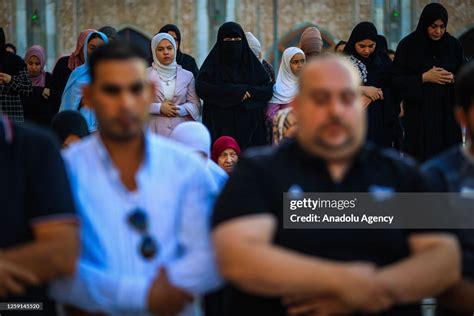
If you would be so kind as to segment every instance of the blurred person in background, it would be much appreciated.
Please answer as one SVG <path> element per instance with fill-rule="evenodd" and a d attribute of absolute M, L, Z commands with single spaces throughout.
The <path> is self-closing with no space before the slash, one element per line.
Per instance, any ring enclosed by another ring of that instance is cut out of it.
<path fill-rule="evenodd" d="M 454 87 L 455 78 L 454 76 L 465 62 L 462 46 L 458 40 L 447 32 L 448 22 L 448 11 L 439 3 L 429 3 L 422 11 L 416 30 L 401 40 L 398 46 L 394 61 L 394 71 L 393 80 L 403 100 L 405 137 L 403 146 L 405 151 L 421 162 L 425 161 L 456 144 L 461 142 L 461 129 L 454 117 L 455 96 Z"/>
<path fill-rule="evenodd" d="M 382 147 L 392 147 L 397 134 L 399 122 L 398 114 L 400 101 L 392 89 L 392 82 L 391 78 L 392 70 L 392 62 L 384 51 L 384 41 L 381 40 L 374 25 L 370 22 L 360 22 L 353 30 L 343 52 L 349 56 L 350 60 L 358 70 L 363 84 L 361 88 L 363 96 L 363 104 L 367 109 L 367 113 L 368 117 L 367 122 L 367 139 L 372 142 Z"/>
<path fill-rule="evenodd" d="M 321 54 L 322 50 L 323 44 L 321 33 L 316 27 L 309 27 L 304 30 L 302 34 L 299 42 L 299 46 L 303 51 L 305 55 L 307 61 L 308 61 L 317 56 Z"/>
<path fill-rule="evenodd" d="M 25 119 L 36 123 L 49 128 L 53 114 L 53 112 L 49 100 L 50 95 L 51 73 L 45 71 L 46 56 L 43 48 L 38 45 L 34 45 L 27 50 L 24 60 L 27 66 L 27 71 L 33 86 L 33 90 L 31 94 L 22 98 Z"/>
<path fill-rule="evenodd" d="M 214 142 L 212 149 L 212 153 L 211 157 L 213 161 L 219 165 L 227 174 L 230 174 L 233 170 L 238 161 L 241 152 L 240 147 L 236 140 L 229 136 L 222 136 Z"/>
<path fill-rule="evenodd" d="M 334 50 L 337 53 L 342 54 L 344 50 L 345 46 L 347 42 L 342 40 L 338 42 L 335 47 Z"/>
<path fill-rule="evenodd" d="M 149 111 L 151 113 L 149 124 L 151 131 L 163 136 L 168 137 L 175 127 L 184 122 L 189 121 L 198 121 L 200 114 L 200 102 L 195 91 L 195 81 L 192 73 L 182 68 L 176 61 L 176 54 L 177 50 L 175 41 L 171 35 L 167 33 L 159 33 L 152 38 L 151 45 L 154 62 L 147 70 L 149 80 L 155 84 L 155 97 Z"/>
<path fill-rule="evenodd" d="M 184 122 L 175 128 L 170 135 L 170 139 L 174 140 L 184 145 L 203 159 L 211 174 L 218 189 L 221 190 L 228 178 L 227 173 L 215 162 L 211 158 L 211 139 L 210 134 L 206 127 L 201 122 Z"/>
<path fill-rule="evenodd" d="M 269 63 L 264 59 L 263 60 L 262 48 L 259 40 L 250 32 L 245 32 L 246 37 L 250 48 L 257 58 L 259 59 L 270 78 L 271 82 L 275 83 L 275 72 L 272 65 Z"/>
<path fill-rule="evenodd" d="M 234 22 L 226 22 L 219 29 L 216 43 L 207 57 L 202 66 L 196 81 L 196 91 L 199 97 L 204 101 L 203 108 L 203 122 L 209 130 L 213 141 L 222 136 L 229 136 L 234 138 L 242 149 L 267 144 L 268 138 L 265 122 L 264 111 L 272 94 L 273 84 L 264 68 L 250 48 L 241 25 Z"/>
<path fill-rule="evenodd" d="M 93 51 L 98 47 L 107 43 L 108 39 L 106 35 L 100 32 L 92 32 L 87 35 L 83 49 L 84 63 L 75 69 L 71 74 L 65 87 L 61 100 L 61 105 L 59 109 L 59 112 L 67 110 L 75 110 L 81 113 L 84 117 L 88 125 L 89 132 L 94 132 L 98 129 L 96 118 L 94 112 L 83 102 L 83 87 L 88 84 L 90 80 L 89 65 L 88 60 Z"/>
<path fill-rule="evenodd" d="M 270 100 L 266 112 L 266 118 L 270 125 L 272 124 L 275 116 L 278 111 L 291 106 L 291 104 L 296 96 L 298 91 L 298 77 L 305 63 L 305 56 L 303 51 L 296 47 L 290 47 L 284 50 L 276 82 L 273 88 L 273 96 Z"/>
<path fill-rule="evenodd" d="M 86 122 L 82 115 L 79 112 L 71 110 L 67 110 L 56 114 L 53 118 L 51 123 L 51 127 L 54 132 L 58 138 L 63 149 L 64 149 L 70 146 L 74 143 L 89 135 L 89 133 Z"/>
<path fill-rule="evenodd" d="M 54 114 L 59 111 L 62 96 L 67 83 L 71 74 L 74 70 L 85 62 L 84 49 L 85 42 L 88 35 L 97 30 L 91 29 L 87 29 L 82 31 L 81 31 L 77 39 L 75 50 L 69 55 L 61 57 L 58 59 L 53 69 L 51 81 L 50 94 L 49 100 Z"/>
<path fill-rule="evenodd" d="M 6 50 L 4 29 L 0 27 L 0 112 L 6 115 L 14 122 L 23 122 L 24 120 L 23 106 L 20 98 L 31 94 L 33 89 L 31 81 L 27 71 L 25 63 L 22 58 Z"/>
<path fill-rule="evenodd" d="M 160 29 L 158 33 L 167 33 L 171 35 L 175 41 L 177 47 L 176 50 L 176 62 L 184 69 L 191 72 L 196 79 L 199 69 L 194 58 L 190 55 L 182 52 L 181 49 L 182 40 L 181 33 L 179 29 L 176 25 L 171 24 L 167 24 Z"/>

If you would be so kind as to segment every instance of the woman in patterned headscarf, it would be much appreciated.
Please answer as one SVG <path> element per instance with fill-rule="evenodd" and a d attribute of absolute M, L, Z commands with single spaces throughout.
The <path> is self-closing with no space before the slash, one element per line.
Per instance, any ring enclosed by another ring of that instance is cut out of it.
<path fill-rule="evenodd" d="M 393 92 L 391 78 L 391 61 L 386 53 L 381 49 L 376 27 L 371 22 L 361 22 L 354 28 L 348 41 L 344 49 L 344 53 L 349 56 L 350 61 L 354 64 L 359 71 L 363 85 L 361 89 L 363 96 L 364 104 L 367 108 L 368 122 L 367 139 L 383 147 L 392 147 L 398 130 L 398 126 L 399 100 Z"/>

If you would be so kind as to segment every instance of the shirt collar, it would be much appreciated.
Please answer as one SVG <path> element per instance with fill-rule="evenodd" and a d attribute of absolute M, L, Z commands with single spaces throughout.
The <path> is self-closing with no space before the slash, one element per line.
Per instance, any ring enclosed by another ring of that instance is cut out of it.
<path fill-rule="evenodd" d="M 107 149 L 101 139 L 98 131 L 97 133 L 91 137 L 95 137 L 95 143 L 99 158 L 102 163 L 107 171 L 113 174 L 114 178 L 119 178 L 119 174 L 118 170 L 111 159 Z M 150 131 L 147 129 L 143 129 L 144 143 L 144 157 L 143 161 L 138 170 L 136 175 L 137 181 L 139 186 L 141 182 L 142 175 L 148 173 L 145 171 L 150 170 L 151 166 L 151 148 L 152 148 Z"/>
<path fill-rule="evenodd" d="M 319 156 L 310 153 L 301 146 L 297 141 L 293 139 L 289 145 L 295 148 L 297 154 L 303 163 L 322 167 L 326 168 L 326 160 Z M 373 146 L 369 143 L 366 143 L 360 148 L 354 157 L 351 163 L 351 168 L 361 165 L 367 158 L 370 150 Z"/>

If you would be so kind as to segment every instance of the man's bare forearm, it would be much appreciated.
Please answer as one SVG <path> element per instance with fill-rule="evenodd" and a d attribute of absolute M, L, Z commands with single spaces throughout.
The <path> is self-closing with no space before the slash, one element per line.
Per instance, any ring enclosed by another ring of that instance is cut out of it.
<path fill-rule="evenodd" d="M 381 269 L 377 274 L 377 278 L 379 278 L 391 292 L 395 302 L 400 304 L 414 302 L 418 301 L 428 296 L 436 295 L 445 290 L 459 280 L 460 276 L 460 255 L 458 246 L 454 239 L 447 239 L 440 244 L 414 254 L 408 258 Z"/>
<path fill-rule="evenodd" d="M 57 234 L 48 238 L 41 238 L 29 243 L 24 244 L 24 245 L 3 250 L 1 254 L 2 258 L 31 271 L 38 277 L 40 281 L 45 282 L 58 277 L 74 274 L 76 261 L 79 250 L 79 240 L 75 225 L 66 225 L 69 226 L 58 230 Z"/>
<path fill-rule="evenodd" d="M 334 294 L 338 286 L 343 271 L 342 265 L 337 263 L 326 260 L 312 258 L 272 245 L 250 245 L 241 249 L 227 249 L 234 254 L 220 262 L 221 271 L 225 278 L 235 283 L 246 290 L 260 295 L 271 296 L 300 295 L 317 295 Z"/>

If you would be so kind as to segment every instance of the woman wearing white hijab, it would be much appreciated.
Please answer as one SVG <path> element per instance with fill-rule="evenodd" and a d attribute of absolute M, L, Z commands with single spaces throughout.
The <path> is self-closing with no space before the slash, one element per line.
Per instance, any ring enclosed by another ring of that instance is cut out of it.
<path fill-rule="evenodd" d="M 268 105 L 266 113 L 266 117 L 269 122 L 272 123 L 276 113 L 280 110 L 284 109 L 290 106 L 298 91 L 298 76 L 305 62 L 305 57 L 304 53 L 300 48 L 294 47 L 289 47 L 284 51 L 276 82 L 273 88 L 273 96 Z"/>
<path fill-rule="evenodd" d="M 176 44 L 172 36 L 167 33 L 159 33 L 152 38 L 151 46 L 154 62 L 147 70 L 148 77 L 156 86 L 155 100 L 150 107 L 150 126 L 151 131 L 164 136 L 169 136 L 173 129 L 179 124 L 186 121 L 198 120 L 200 113 L 200 103 L 195 91 L 194 77 L 192 73 L 184 69 L 176 63 Z"/>
<path fill-rule="evenodd" d="M 198 122 L 185 122 L 176 127 L 170 135 L 170 138 L 182 144 L 195 153 L 199 155 L 204 161 L 210 172 L 218 190 L 222 189 L 228 178 L 227 174 L 223 169 L 210 159 L 211 155 L 211 136 L 206 126 Z"/>

